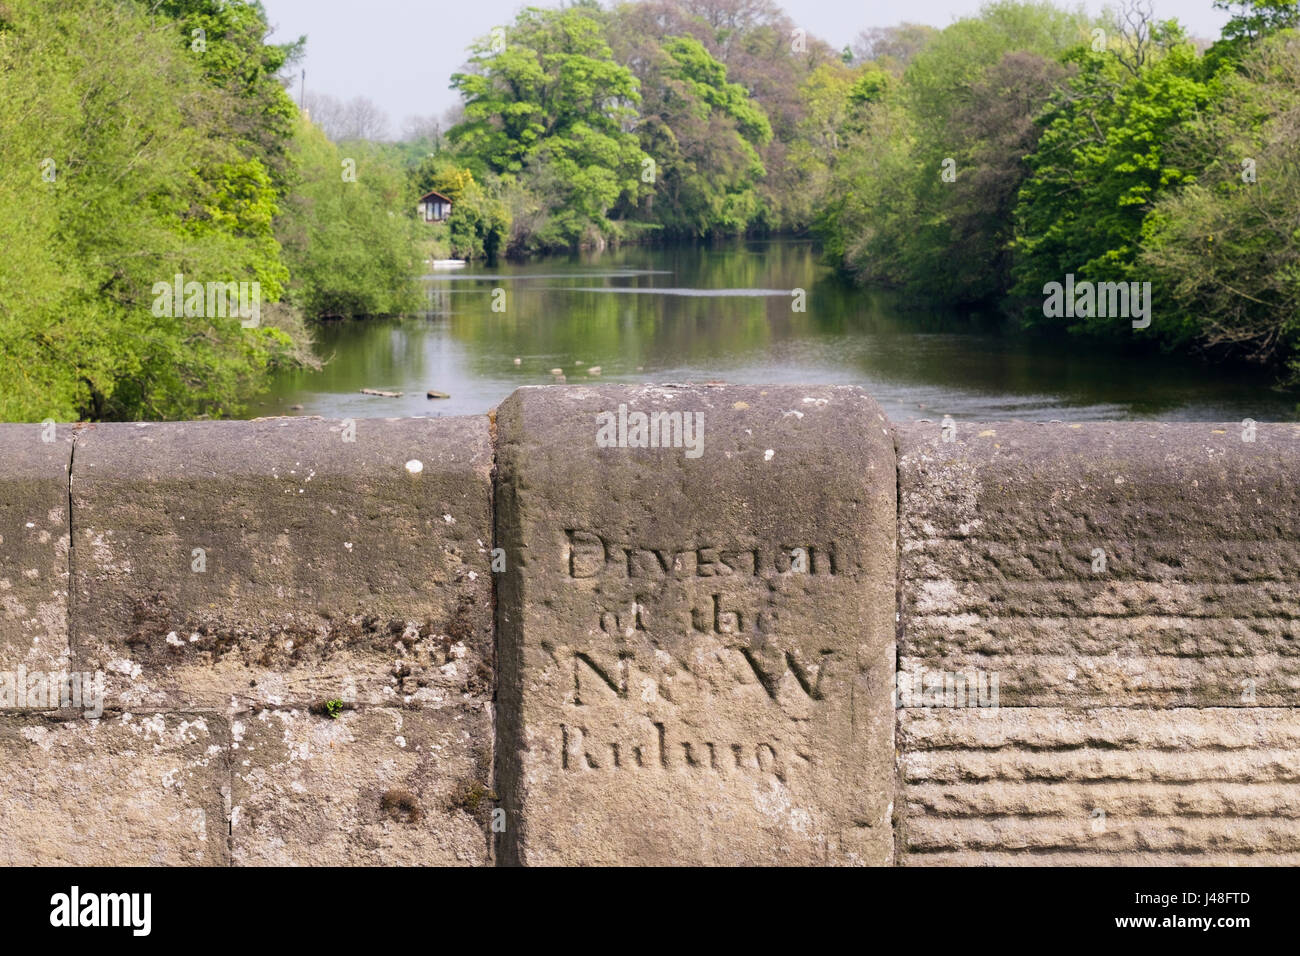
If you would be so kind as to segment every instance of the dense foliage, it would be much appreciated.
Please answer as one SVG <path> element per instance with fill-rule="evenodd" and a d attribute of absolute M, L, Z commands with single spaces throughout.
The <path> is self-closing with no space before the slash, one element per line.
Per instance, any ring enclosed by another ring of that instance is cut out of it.
<path fill-rule="evenodd" d="M 1296 0 L 1260 0 L 1224 5 L 1235 14 L 1217 44 L 1192 41 L 1175 21 L 1153 22 L 1136 2 L 1095 22 L 1044 3 L 998 2 L 926 39 L 905 64 L 868 61 L 837 104 L 819 106 L 835 125 L 819 228 L 831 259 L 861 281 L 904 287 L 919 301 L 962 307 L 1000 307 L 1025 325 L 1141 344 L 1197 348 L 1222 358 L 1250 359 L 1300 380 L 1300 232 L 1300 171 L 1294 158 L 1300 54 Z M 1049 285 L 1071 277 L 1079 283 L 1151 283 L 1151 325 L 1136 332 L 1129 316 L 1044 308 Z"/>
<path fill-rule="evenodd" d="M 380 151 L 367 142 L 353 142 L 341 147 L 329 141 L 319 129 L 303 121 L 292 143 L 297 185 L 287 198 L 278 234 L 293 283 L 294 300 L 311 316 L 330 318 L 404 313 L 415 308 L 419 299 L 411 277 L 418 275 L 417 224 L 408 212 L 407 181 L 401 169 L 387 162 Z"/>
<path fill-rule="evenodd" d="M 0 11 L 0 247 L 0 420 L 183 418 L 235 414 L 275 367 L 313 363 L 305 317 L 399 311 L 409 299 L 415 266 L 410 215 L 393 217 L 407 205 L 400 168 L 385 170 L 357 149 L 355 182 L 344 182 L 336 148 L 300 119 L 277 74 L 299 47 L 267 45 L 267 23 L 261 5 L 243 0 L 87 1 L 71 7 L 56 0 L 2 0 Z M 158 291 L 178 275 L 198 284 L 258 283 L 260 307 L 251 319 L 207 298 L 160 303 Z"/>
<path fill-rule="evenodd" d="M 941 30 L 912 24 L 870 29 L 839 53 L 802 31 L 770 0 L 581 0 L 558 9 L 528 8 L 471 47 L 467 64 L 450 77 L 463 102 L 448 126 L 418 117 L 401 143 L 361 140 L 388 126 L 372 102 L 314 99 L 321 126 L 299 112 L 284 84 L 303 43 L 269 45 L 266 14 L 257 0 L 86 0 L 72 13 L 58 0 L 0 0 L 0 419 L 125 419 L 233 415 L 275 367 L 311 364 L 309 320 L 400 313 L 415 307 L 413 281 L 424 257 L 522 255 L 646 238 L 691 239 L 773 232 L 816 234 L 832 264 L 861 283 L 904 288 L 915 302 L 1006 313 L 1025 327 L 1207 351 L 1300 378 L 1300 167 L 1293 148 L 1300 125 L 1299 0 L 1213 0 L 1232 16 L 1217 42 L 1191 39 L 1175 21 L 1156 22 L 1133 0 L 1098 18 L 1042 0 L 998 0 Z M 1047 287 L 1070 276 L 1079 282 L 1151 284 L 1152 323 L 1138 330 L 1124 317 L 1045 309 Z M 203 283 L 258 282 L 263 305 L 258 323 L 212 308 L 158 308 L 157 289 L 178 275 Z M 454 202 L 448 222 L 417 222 L 416 198 L 435 189 Z"/>
<path fill-rule="evenodd" d="M 814 173 L 798 154 L 802 140 L 800 87 L 820 65 L 837 60 L 825 44 L 803 36 L 775 4 L 761 0 L 741 5 L 705 0 L 649 0 L 604 8 L 588 2 L 556 10 L 525 8 L 512 25 L 475 43 L 467 68 L 451 77 L 464 102 L 463 118 L 448 131 L 449 155 L 483 190 L 475 218 L 493 220 L 495 228 L 478 227 L 473 249 L 453 242 L 454 252 L 472 252 L 491 235 L 508 254 L 529 253 L 640 237 L 691 238 L 807 228 L 814 216 L 809 185 Z M 446 182 L 451 170 L 444 166 L 443 178 L 422 176 L 420 183 Z"/>
<path fill-rule="evenodd" d="M 525 9 L 511 26 L 475 44 L 468 68 L 452 77 L 466 108 L 420 184 L 445 191 L 471 179 L 473 197 L 453 225 L 453 249 L 473 256 L 494 250 L 518 254 L 645 236 L 702 237 L 770 231 L 816 232 L 830 261 L 860 282 L 902 288 L 919 304 L 1004 311 L 1026 326 L 1145 344 L 1201 348 L 1299 373 L 1295 164 L 1286 146 L 1295 130 L 1298 0 L 1216 0 L 1232 17 L 1217 43 L 1193 40 L 1175 21 L 1155 21 L 1143 0 L 1130 0 L 1099 18 L 1042 0 L 999 0 L 941 30 L 909 24 L 866 31 L 838 56 L 764 0 L 645 0 L 608 7 L 583 2 L 560 10 Z M 1137 339 L 1127 316 L 1044 309 L 1046 288 L 1069 277 L 1081 283 L 1151 283 L 1152 322 Z"/>

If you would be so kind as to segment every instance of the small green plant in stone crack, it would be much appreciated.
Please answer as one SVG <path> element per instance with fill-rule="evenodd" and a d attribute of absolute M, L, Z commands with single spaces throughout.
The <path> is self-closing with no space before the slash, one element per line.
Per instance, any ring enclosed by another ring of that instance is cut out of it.
<path fill-rule="evenodd" d="M 331 720 L 337 719 L 343 711 L 353 709 L 353 705 L 349 704 L 343 700 L 338 698 L 318 701 L 309 707 L 310 712 Z"/>

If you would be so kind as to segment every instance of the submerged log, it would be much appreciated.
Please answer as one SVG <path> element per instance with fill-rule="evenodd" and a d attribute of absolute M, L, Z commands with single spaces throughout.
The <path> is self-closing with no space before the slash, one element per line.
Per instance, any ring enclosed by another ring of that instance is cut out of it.
<path fill-rule="evenodd" d="M 387 391 L 365 388 L 360 389 L 362 394 L 382 397 L 395 398 L 402 397 L 404 393 L 400 392 Z"/>

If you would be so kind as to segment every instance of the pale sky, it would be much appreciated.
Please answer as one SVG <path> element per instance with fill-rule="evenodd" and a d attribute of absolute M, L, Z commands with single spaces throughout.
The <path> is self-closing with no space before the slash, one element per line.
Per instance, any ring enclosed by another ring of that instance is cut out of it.
<path fill-rule="evenodd" d="M 448 87 L 449 76 L 464 64 L 469 43 L 495 26 L 508 24 L 523 6 L 560 6 L 546 0 L 523 3 L 518 0 L 469 0 L 455 3 L 444 0 L 422 3 L 408 0 L 263 0 L 277 42 L 307 34 L 307 53 L 304 64 L 307 88 L 345 99 L 366 95 L 389 114 L 394 133 L 400 133 L 404 118 L 413 115 L 441 115 L 459 99 Z M 953 20 L 977 12 L 983 0 L 791 0 L 782 4 L 796 24 L 838 49 L 851 42 L 861 30 L 875 26 L 889 26 L 905 20 L 943 27 Z M 1216 38 L 1228 15 L 1214 9 L 1211 0 L 1153 0 L 1158 18 L 1178 17 L 1195 35 Z M 1086 0 L 1082 5 L 1096 13 L 1109 4 L 1099 0 Z M 291 88 L 296 101 L 300 92 L 297 80 Z"/>

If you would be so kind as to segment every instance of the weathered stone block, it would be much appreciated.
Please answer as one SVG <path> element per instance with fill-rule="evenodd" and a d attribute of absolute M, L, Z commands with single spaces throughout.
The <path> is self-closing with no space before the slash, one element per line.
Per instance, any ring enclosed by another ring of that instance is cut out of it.
<path fill-rule="evenodd" d="M 0 424 L 0 461 L 5 462 L 0 474 L 0 670 L 15 680 L 20 668 L 27 672 L 58 673 L 68 667 L 68 475 L 72 449 L 72 428 L 29 424 Z"/>
<path fill-rule="evenodd" d="M 227 712 L 249 706 L 311 703 L 319 699 L 440 704 L 492 695 L 490 449 L 486 419 L 358 420 L 351 442 L 346 424 L 315 419 L 93 426 L 79 435 L 72 483 L 75 610 L 71 645 L 78 667 L 107 671 L 110 706 L 206 706 Z"/>
<path fill-rule="evenodd" d="M 492 734 L 489 717 L 482 704 L 433 708 L 364 707 L 340 712 L 334 720 L 320 711 L 268 709 L 237 717 L 232 724 L 232 860 L 238 865 L 482 865 L 487 862 L 493 794 L 491 790 Z"/>
<path fill-rule="evenodd" d="M 1057 708 L 909 709 L 900 713 L 901 776 L 899 862 L 907 865 L 1074 864 L 1099 865 L 1297 865 L 1300 861 L 1300 714 L 1290 708 L 1123 709 L 1074 710 Z"/>
<path fill-rule="evenodd" d="M 894 664 L 896 541 L 894 452 L 884 419 L 874 401 L 852 387 L 680 387 L 521 388 L 498 409 L 497 541 L 509 564 L 498 580 L 500 677 L 498 785 L 510 813 L 500 847 L 505 863 L 760 864 L 889 863 L 892 851 L 893 716 L 888 699 Z M 676 416 L 646 419 L 648 446 L 638 448 L 640 413 Z"/>
<path fill-rule="evenodd" d="M 899 659 L 902 670 L 997 675 L 1002 706 L 1272 706 L 1300 704 L 1300 488 L 1300 426 L 1179 424 L 959 424 L 952 442 L 944 442 L 939 423 L 898 426 L 903 626 Z"/>
<path fill-rule="evenodd" d="M 199 713 L 136 713 L 88 720 L 29 714 L 0 716 L 0 779 L 4 779 L 4 797 L 0 801 L 0 865 L 156 866 L 161 865 L 223 865 L 229 862 L 226 800 L 229 796 L 228 727 L 220 717 Z"/>

